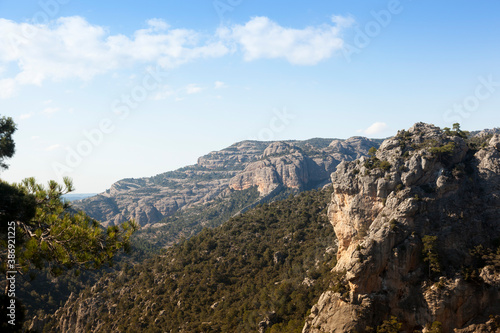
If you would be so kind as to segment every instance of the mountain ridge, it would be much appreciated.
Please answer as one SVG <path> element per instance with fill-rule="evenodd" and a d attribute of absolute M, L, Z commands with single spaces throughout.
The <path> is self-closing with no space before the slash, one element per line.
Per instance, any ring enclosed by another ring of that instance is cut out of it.
<path fill-rule="evenodd" d="M 243 318 L 246 331 L 273 332 L 375 332 L 403 330 L 413 332 L 496 332 L 500 327 L 500 219 L 500 135 L 487 131 L 471 136 L 458 128 L 442 129 L 429 124 L 417 123 L 408 130 L 399 131 L 397 135 L 384 141 L 379 149 L 352 161 L 342 161 L 331 175 L 331 194 L 325 201 L 312 198 L 325 198 L 325 193 L 312 191 L 269 204 L 260 205 L 214 229 L 207 229 L 199 235 L 183 241 L 156 259 L 154 269 L 136 267 L 138 271 L 130 276 L 130 269 L 117 274 L 116 278 L 108 277 L 79 295 L 73 295 L 51 320 L 51 325 L 58 325 L 64 331 L 96 331 L 105 326 L 113 332 L 147 328 L 151 331 L 169 330 L 211 332 L 232 331 Z M 315 251 L 317 260 L 309 260 L 299 269 L 291 263 L 284 272 L 292 285 L 274 277 L 269 281 L 262 273 L 273 274 L 279 265 L 304 254 L 304 238 L 321 241 Z M 296 288 L 304 292 L 316 283 L 321 286 L 322 293 L 307 294 L 314 304 L 306 314 L 302 304 L 299 309 Z M 318 228 L 333 228 L 336 237 L 322 240 L 306 229 L 307 221 L 322 221 Z M 212 299 L 213 291 L 226 289 L 213 285 L 213 281 L 235 287 L 235 292 L 243 292 L 245 296 L 237 297 L 231 294 Z M 236 288 L 247 284 L 255 277 L 271 283 L 260 289 Z M 260 247 L 267 232 L 272 246 L 286 246 L 270 251 Z M 285 145 L 278 144 L 270 155 L 274 158 L 282 158 Z M 262 298 L 255 303 L 243 305 L 239 302 L 257 296 Z M 204 272 L 211 267 L 222 267 L 226 273 Z M 203 271 L 203 283 L 190 277 Z M 242 253 L 229 260 L 226 256 L 243 249 Z M 113 322 L 119 314 L 128 324 Z M 228 263 L 235 263 L 239 266 L 237 275 Z M 161 305 L 152 299 L 171 299 Z M 170 291 L 160 288 L 168 280 Z M 198 296 L 205 300 L 204 306 L 199 307 Z M 292 256 L 287 250 L 290 245 L 296 250 Z M 176 313 L 175 318 L 167 319 L 166 314 Z M 140 291 L 141 283 L 147 283 L 146 290 Z M 233 229 L 235 223 L 246 230 Z M 280 237 L 273 236 L 273 231 L 279 231 Z M 257 190 L 255 186 L 242 191 Z M 219 322 L 228 315 L 229 321 Z M 257 269 L 248 274 L 249 267 Z"/>
<path fill-rule="evenodd" d="M 198 158 L 197 164 L 149 177 L 139 178 L 125 178 L 113 184 L 108 190 L 95 196 L 72 203 L 75 208 L 83 210 L 90 216 L 99 221 L 105 226 L 119 224 L 133 218 L 141 227 L 157 223 L 179 211 L 197 205 L 204 205 L 218 198 L 226 198 L 231 190 L 241 191 L 257 185 L 261 196 L 266 196 L 280 185 L 289 188 L 300 190 L 322 186 L 329 182 L 329 175 L 340 161 L 352 160 L 366 154 L 372 146 L 378 147 L 381 140 L 361 137 L 354 137 L 345 140 L 316 138 L 300 141 L 294 140 L 261 142 L 249 140 L 239 142 L 219 151 L 214 151 Z M 288 146 L 288 150 L 282 150 L 283 146 Z"/>

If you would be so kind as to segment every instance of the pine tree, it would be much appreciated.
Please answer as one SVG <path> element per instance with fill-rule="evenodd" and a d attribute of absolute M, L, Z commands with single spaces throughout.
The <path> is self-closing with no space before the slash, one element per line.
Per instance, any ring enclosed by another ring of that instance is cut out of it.
<path fill-rule="evenodd" d="M 75 268 L 91 269 L 100 267 L 106 264 L 111 264 L 114 256 L 119 250 L 129 250 L 129 239 L 137 227 L 133 221 L 116 226 L 102 228 L 97 221 L 92 219 L 82 212 L 75 212 L 61 196 L 74 190 L 70 178 L 64 178 L 64 186 L 52 180 L 45 186 L 36 183 L 35 178 L 28 178 L 17 184 L 11 184 L 0 180 L 0 253 L 2 260 L 0 267 L 0 272 L 16 271 L 22 274 L 27 272 L 31 269 L 40 269 L 48 267 L 52 274 L 57 275 L 68 269 Z M 1 117 L 0 122 L 0 168 L 7 169 L 4 159 L 12 157 L 15 151 L 15 146 L 11 136 L 17 128 L 11 118 Z M 15 263 L 5 260 L 8 256 L 8 249 L 7 234 L 15 228 Z"/>

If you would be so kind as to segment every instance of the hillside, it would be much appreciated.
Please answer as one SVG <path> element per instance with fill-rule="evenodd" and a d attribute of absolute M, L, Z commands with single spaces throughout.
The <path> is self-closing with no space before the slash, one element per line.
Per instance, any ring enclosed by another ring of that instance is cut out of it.
<path fill-rule="evenodd" d="M 331 177 L 332 189 L 306 192 L 282 201 L 257 206 L 214 229 L 206 229 L 199 234 L 174 246 L 163 255 L 103 278 L 93 287 L 78 295 L 74 294 L 47 322 L 46 331 L 79 332 L 159 332 L 168 331 L 191 332 L 442 332 L 494 332 L 500 329 L 500 155 L 500 135 L 484 132 L 471 136 L 457 128 L 443 129 L 419 122 L 407 131 L 402 131 L 356 161 L 340 163 Z"/>
<path fill-rule="evenodd" d="M 215 229 L 206 229 L 198 235 L 171 248 L 163 255 L 102 278 L 97 284 L 77 295 L 73 294 L 63 308 L 59 309 L 45 328 L 45 332 L 163 332 L 167 331 L 198 332 L 253 332 L 273 326 L 273 332 L 300 332 L 307 312 L 332 279 L 330 271 L 335 263 L 335 241 L 333 229 L 327 218 L 327 207 L 331 194 L 329 188 L 319 191 L 311 191 L 274 203 L 261 205 L 231 219 L 222 226 Z"/>
<path fill-rule="evenodd" d="M 33 281 L 29 279 L 21 281 L 20 295 L 27 310 L 27 319 L 53 312 L 67 300 L 71 292 L 78 293 L 87 285 L 95 283 L 100 276 L 106 272 L 118 270 L 125 265 L 139 262 L 158 252 L 162 248 L 167 248 L 184 238 L 188 238 L 200 232 L 203 228 L 219 226 L 234 215 L 252 208 L 258 204 L 282 199 L 311 187 L 317 186 L 317 182 L 307 180 L 303 182 L 295 176 L 302 165 L 312 170 L 305 169 L 307 175 L 320 174 L 320 186 L 329 175 L 316 166 L 326 164 L 321 159 L 325 156 L 328 163 L 338 164 L 338 160 L 347 159 L 351 160 L 362 154 L 366 154 L 371 145 L 378 146 L 380 140 L 369 140 L 357 137 L 346 140 L 323 139 L 317 138 L 304 141 L 272 142 L 241 142 L 219 152 L 214 152 L 200 158 L 198 164 L 149 178 L 137 180 L 123 180 L 114 185 L 113 189 L 122 188 L 114 194 L 109 196 L 106 202 L 119 202 L 126 210 L 138 203 L 133 210 L 137 212 L 150 204 L 160 206 L 162 200 L 169 200 L 161 195 L 175 195 L 176 191 L 180 192 L 182 188 L 192 186 L 191 198 L 194 202 L 172 212 L 157 223 L 148 223 L 132 236 L 132 256 L 126 255 L 119 256 L 114 267 L 106 270 L 85 272 L 78 277 L 72 276 L 73 272 L 57 277 L 52 277 L 46 272 L 32 272 L 38 276 Z M 83 209 L 96 218 L 102 218 L 101 209 L 105 210 L 106 204 L 102 202 L 103 194 L 84 201 Z M 267 182 L 268 191 L 259 192 L 259 186 L 263 184 L 258 175 L 263 173 L 279 175 Z M 204 191 L 212 191 L 221 192 L 212 199 L 207 201 L 197 202 L 197 196 Z M 226 173 L 236 174 L 242 177 L 225 178 L 225 185 L 220 185 L 218 181 L 210 181 Z M 250 183 L 235 189 L 235 181 L 243 178 L 250 179 Z M 125 190 L 124 184 L 137 184 L 142 183 L 150 185 Z M 284 177 L 279 176 L 283 170 L 274 171 L 276 167 L 288 168 Z M 148 190 L 157 191 L 155 195 L 146 194 Z M 81 208 L 82 203 L 71 202 Z M 327 151 L 332 154 L 332 158 L 325 155 Z M 242 165 L 250 166 L 240 171 Z M 283 178 L 288 186 L 282 185 Z M 292 181 L 296 181 L 297 186 L 293 186 Z M 192 171 L 203 168 L 204 171 Z M 265 162 L 268 166 L 260 166 Z"/>
<path fill-rule="evenodd" d="M 342 160 L 351 161 L 367 154 L 369 148 L 379 146 L 381 140 L 371 140 L 360 137 L 354 137 L 346 140 L 320 139 L 319 138 L 302 141 L 270 142 L 246 141 L 236 143 L 220 151 L 212 152 L 198 159 L 197 164 L 147 178 L 119 180 L 103 193 L 80 201 L 72 202 L 73 206 L 84 211 L 90 216 L 106 226 L 121 223 L 132 218 L 142 226 L 154 224 L 183 210 L 211 203 L 230 200 L 233 192 L 247 189 L 256 186 L 261 197 L 277 194 L 283 189 L 305 190 L 322 186 L 329 182 L 329 175 Z M 251 204 L 250 199 L 246 204 Z"/>

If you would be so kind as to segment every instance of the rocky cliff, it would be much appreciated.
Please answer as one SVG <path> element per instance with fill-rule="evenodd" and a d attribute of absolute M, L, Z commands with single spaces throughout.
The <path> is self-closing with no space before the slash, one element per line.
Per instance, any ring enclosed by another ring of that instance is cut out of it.
<path fill-rule="evenodd" d="M 279 186 L 301 190 L 318 187 L 329 182 L 329 175 L 342 160 L 351 161 L 366 154 L 372 146 L 378 147 L 380 141 L 357 137 L 346 140 L 316 139 L 301 141 L 273 142 L 243 141 L 217 152 L 212 152 L 198 159 L 197 164 L 148 178 L 132 179 L 123 179 L 114 184 L 104 193 L 72 203 L 76 208 L 84 210 L 88 215 L 102 222 L 104 226 L 115 225 L 134 218 L 141 226 L 156 223 L 180 210 L 199 205 L 203 205 L 216 199 L 226 198 L 229 190 L 242 190 L 257 186 L 261 195 L 266 196 Z"/>
<path fill-rule="evenodd" d="M 442 130 L 431 125 L 419 123 L 384 142 L 373 156 L 362 158 L 354 162 L 342 162 L 332 176 L 333 194 L 328 213 L 338 239 L 337 266 L 333 269 L 341 278 L 323 293 L 307 319 L 303 332 L 369 332 L 389 322 L 390 317 L 400 325 L 400 331 L 432 331 L 453 332 L 498 332 L 500 308 L 500 238 L 500 135 L 487 132 L 468 140 L 467 134 L 459 130 Z"/>

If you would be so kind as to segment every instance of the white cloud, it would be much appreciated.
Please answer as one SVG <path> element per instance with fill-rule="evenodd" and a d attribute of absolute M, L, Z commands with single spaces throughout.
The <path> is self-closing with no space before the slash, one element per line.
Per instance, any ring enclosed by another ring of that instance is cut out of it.
<path fill-rule="evenodd" d="M 14 21 L 0 18 L 0 68 L 11 75 L 0 80 L 0 98 L 8 98 L 13 96 L 18 88 L 23 85 L 42 85 L 46 80 L 58 81 L 76 78 L 87 81 L 98 75 L 138 65 L 157 65 L 167 70 L 196 59 L 221 57 L 240 49 L 246 61 L 267 58 L 282 58 L 293 64 L 306 65 L 313 65 L 332 56 L 336 52 L 342 48 L 343 42 L 340 33 L 353 22 L 352 18 L 333 16 L 330 23 L 298 29 L 282 26 L 266 17 L 254 17 L 245 24 L 220 28 L 212 35 L 188 29 L 172 28 L 163 20 L 155 18 L 148 20 L 146 28 L 137 30 L 129 36 L 121 34 L 111 34 L 105 27 L 91 24 L 84 18 L 77 16 L 59 18 L 46 24 L 19 23 Z"/>
<path fill-rule="evenodd" d="M 10 97 L 19 85 L 29 84 L 40 85 L 46 80 L 62 80 L 70 78 L 89 80 L 97 75 L 118 69 L 132 66 L 138 63 L 154 63 L 166 68 L 171 68 L 198 58 L 223 56 L 228 53 L 228 49 L 222 42 L 189 29 L 171 29 L 163 20 L 153 19 L 148 21 L 148 28 L 135 31 L 131 37 L 119 34 L 112 35 L 103 27 L 91 24 L 80 16 L 63 17 L 44 25 L 33 25 L 26 23 L 20 23 L 0 18 L 0 66 L 8 65 L 12 67 L 17 65 L 17 72 L 14 77 L 0 80 L 0 98 Z M 31 31 L 30 35 L 26 36 L 26 31 Z"/>
<path fill-rule="evenodd" d="M 59 111 L 60 109 L 61 108 L 53 107 L 48 107 L 42 110 L 43 115 L 44 114 L 47 115 L 51 115 Z"/>
<path fill-rule="evenodd" d="M 215 89 L 219 89 L 225 87 L 226 87 L 225 83 L 221 81 L 215 81 L 214 86 Z"/>
<path fill-rule="evenodd" d="M 51 104 L 53 101 L 54 100 L 48 99 L 50 100 L 46 100 L 42 102 L 42 104 L 47 105 Z"/>
<path fill-rule="evenodd" d="M 386 123 L 382 122 L 375 122 L 366 129 L 357 131 L 360 132 L 361 132 L 367 135 L 375 135 L 380 133 L 388 129 L 388 125 Z"/>
<path fill-rule="evenodd" d="M 200 87 L 196 84 L 188 84 L 190 85 L 186 86 L 185 90 L 187 94 L 193 94 L 201 92 L 203 88 Z"/>
<path fill-rule="evenodd" d="M 346 28 L 352 26 L 355 22 L 354 18 L 350 16 L 344 17 L 346 16 L 337 15 L 333 15 L 331 19 L 333 23 L 334 23 L 340 28 Z"/>
<path fill-rule="evenodd" d="M 52 151 L 62 147 L 60 144 L 55 144 L 50 146 L 49 146 L 44 149 L 47 151 Z"/>
<path fill-rule="evenodd" d="M 33 115 L 32 111 L 31 113 L 25 114 L 21 114 L 19 118 L 20 118 L 20 120 L 28 119 L 32 117 Z"/>
<path fill-rule="evenodd" d="M 152 97 L 153 100 L 163 100 L 167 98 L 176 94 L 176 93 L 171 87 L 167 85 L 163 85 L 157 89 L 155 93 Z"/>
<path fill-rule="evenodd" d="M 37 140 L 41 137 L 39 136 L 31 136 L 31 139 L 33 140 Z"/>
<path fill-rule="evenodd" d="M 147 23 L 150 28 L 157 31 L 162 31 L 166 30 L 170 27 L 166 22 L 161 19 L 155 18 L 148 20 Z"/>
<path fill-rule="evenodd" d="M 245 60 L 250 61 L 263 58 L 286 58 L 291 64 L 306 65 L 313 65 L 332 56 L 335 52 L 340 50 L 343 45 L 343 41 L 340 37 L 341 30 L 347 26 L 350 21 L 339 16 L 335 16 L 331 19 L 334 25 L 327 24 L 301 29 L 290 28 L 281 26 L 266 17 L 254 17 L 244 25 L 236 25 L 230 28 L 223 28 L 219 29 L 219 35 L 224 38 L 234 41 L 241 46 Z"/>
<path fill-rule="evenodd" d="M 4 99 L 12 97 L 15 93 L 16 88 L 16 84 L 15 80 L 11 78 L 6 78 L 8 79 L 0 79 L 0 99 Z"/>

